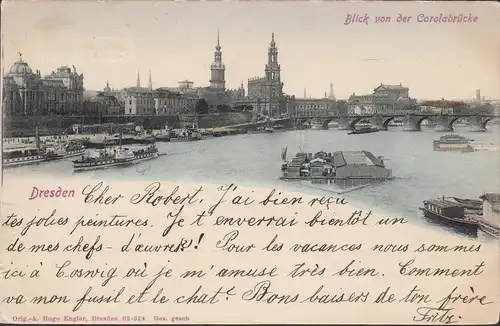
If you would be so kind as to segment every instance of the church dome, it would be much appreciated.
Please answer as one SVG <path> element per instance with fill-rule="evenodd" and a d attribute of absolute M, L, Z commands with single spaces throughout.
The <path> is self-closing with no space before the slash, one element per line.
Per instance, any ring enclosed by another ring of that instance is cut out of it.
<path fill-rule="evenodd" d="M 22 59 L 14 63 L 14 65 L 10 68 L 9 73 L 10 74 L 31 74 L 32 72 L 32 70 L 26 62 L 22 61 Z"/>
<path fill-rule="evenodd" d="M 214 61 L 211 66 L 211 69 L 225 69 L 225 64 L 223 62 L 219 61 Z"/>

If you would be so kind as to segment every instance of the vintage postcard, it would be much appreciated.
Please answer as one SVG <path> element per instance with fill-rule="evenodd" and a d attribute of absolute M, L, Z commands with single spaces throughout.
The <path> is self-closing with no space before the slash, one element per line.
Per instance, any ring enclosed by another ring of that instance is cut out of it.
<path fill-rule="evenodd" d="M 500 316 L 500 5 L 492 2 L 197 1 L 3 1 L 1 9 L 2 130 L 0 248 L 0 322 L 23 324 L 103 324 L 493 324 Z"/>

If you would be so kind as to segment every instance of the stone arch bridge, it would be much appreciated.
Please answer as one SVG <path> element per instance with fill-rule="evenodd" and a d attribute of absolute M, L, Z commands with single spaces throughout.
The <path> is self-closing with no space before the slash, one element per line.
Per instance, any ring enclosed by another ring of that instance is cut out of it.
<path fill-rule="evenodd" d="M 372 125 L 380 130 L 387 130 L 390 122 L 397 118 L 403 120 L 404 125 L 402 130 L 409 131 L 420 131 L 422 123 L 425 121 L 434 122 L 436 131 L 453 131 L 453 124 L 458 120 L 464 118 L 468 119 L 471 130 L 476 131 L 486 131 L 486 127 L 487 123 L 496 118 L 500 118 L 500 115 L 454 114 L 418 113 L 395 113 L 391 114 L 375 114 L 353 115 L 338 115 L 315 117 L 299 116 L 292 118 L 295 125 L 299 125 L 309 122 L 315 125 L 321 125 L 322 129 L 327 129 L 330 122 L 334 121 L 339 123 L 339 130 L 351 130 L 356 128 L 356 124 L 362 120 L 368 120 Z"/>

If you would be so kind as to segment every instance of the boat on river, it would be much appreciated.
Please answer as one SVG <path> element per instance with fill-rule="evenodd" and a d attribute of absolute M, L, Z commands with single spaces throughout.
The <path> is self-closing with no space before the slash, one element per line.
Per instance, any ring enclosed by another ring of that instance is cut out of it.
<path fill-rule="evenodd" d="M 45 141 L 42 148 L 46 155 L 47 161 L 57 160 L 71 157 L 78 156 L 85 154 L 86 148 L 81 142 L 69 140 L 69 141 L 59 139 L 55 141 Z"/>
<path fill-rule="evenodd" d="M 35 164 L 46 161 L 46 157 L 45 152 L 40 149 L 33 146 L 23 146 L 25 147 L 7 149 L 3 151 L 2 160 L 2 167 L 5 168 L 15 167 L 27 165 Z"/>
<path fill-rule="evenodd" d="M 60 145 L 61 144 L 57 144 L 53 146 L 49 146 L 45 148 L 45 155 L 46 161 L 51 161 L 60 160 L 64 158 L 65 152 L 64 146 Z"/>
<path fill-rule="evenodd" d="M 174 137 L 171 137 L 170 140 L 172 142 L 178 142 L 193 141 L 197 141 L 202 139 L 201 135 L 202 134 L 195 129 L 191 128 L 183 128 L 183 129 L 176 131 Z"/>
<path fill-rule="evenodd" d="M 478 229 L 478 221 L 466 213 L 466 209 L 462 205 L 443 199 L 423 200 L 423 207 L 418 208 L 423 211 L 425 217 L 429 219 L 443 224 L 461 228 L 475 233 Z"/>
<path fill-rule="evenodd" d="M 101 169 L 131 164 L 134 162 L 135 158 L 134 152 L 128 148 L 123 148 L 120 146 L 115 146 L 97 150 L 89 150 L 89 152 L 80 159 L 73 161 L 73 166 L 74 172 L 78 172 L 92 170 Z"/>
<path fill-rule="evenodd" d="M 159 157 L 158 149 L 154 143 L 143 148 L 131 149 L 122 147 L 121 142 L 122 133 L 120 132 L 120 146 L 113 146 L 98 150 L 90 150 L 78 160 L 73 161 L 74 172 L 93 170 L 128 165 L 138 162 L 154 158 Z"/>
<path fill-rule="evenodd" d="M 368 128 L 353 129 L 350 133 L 349 131 L 348 135 L 359 134 L 363 134 L 370 133 L 379 132 L 379 129 L 374 127 L 366 127 Z"/>
<path fill-rule="evenodd" d="M 148 134 L 146 132 L 142 132 L 133 136 L 133 138 L 134 142 L 142 144 L 147 144 L 154 143 L 156 139 L 154 135 Z"/>
<path fill-rule="evenodd" d="M 455 134 L 449 134 L 447 135 L 441 136 L 439 140 L 433 141 L 433 147 L 434 151 L 452 151 L 467 152 L 471 152 L 475 150 L 470 144 L 471 140 L 466 137 Z"/>
<path fill-rule="evenodd" d="M 59 151 L 57 154 L 47 150 L 46 148 L 42 148 L 38 131 L 38 127 L 36 127 L 35 132 L 35 143 L 23 144 L 16 146 L 3 149 L 2 160 L 2 167 L 7 168 L 23 166 L 28 165 L 41 163 L 51 159 L 51 158 L 59 156 Z"/>
<path fill-rule="evenodd" d="M 170 142 L 171 138 L 171 131 L 167 129 L 164 129 L 154 134 L 155 141 L 164 142 Z"/>
<path fill-rule="evenodd" d="M 70 141 L 66 144 L 65 149 L 64 158 L 66 158 L 83 155 L 86 151 L 86 147 L 81 144 L 80 142 Z"/>
<path fill-rule="evenodd" d="M 368 185 L 377 182 L 390 180 L 394 179 L 391 169 L 386 168 L 383 157 L 379 156 L 377 157 L 370 152 L 366 151 L 338 151 L 331 153 L 322 151 L 314 154 L 301 152 L 296 154 L 290 162 L 286 161 L 287 148 L 282 148 L 281 157 L 283 161 L 281 167 L 282 175 L 281 180 L 308 180 L 316 182 L 333 183 L 340 186 Z"/>
<path fill-rule="evenodd" d="M 136 150 L 132 150 L 134 155 L 135 160 L 133 161 L 141 161 L 150 159 L 158 157 L 160 155 L 157 148 L 155 144 L 152 144 L 145 147 L 146 148 L 141 148 Z"/>

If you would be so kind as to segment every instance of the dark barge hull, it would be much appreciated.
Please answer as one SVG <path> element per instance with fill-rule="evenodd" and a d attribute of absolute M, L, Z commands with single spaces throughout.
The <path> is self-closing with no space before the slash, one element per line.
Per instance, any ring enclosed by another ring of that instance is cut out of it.
<path fill-rule="evenodd" d="M 170 141 L 173 142 L 182 142 L 199 141 L 203 139 L 201 138 L 196 137 L 194 138 L 171 138 Z"/>
<path fill-rule="evenodd" d="M 134 153 L 135 156 L 133 161 L 136 162 L 150 159 L 155 158 L 160 156 L 158 152 L 153 152 L 149 153 L 145 153 L 137 154 L 139 153 Z"/>
<path fill-rule="evenodd" d="M 171 140 L 169 136 L 159 136 L 155 138 L 156 141 L 161 142 L 170 142 L 170 140 Z"/>
<path fill-rule="evenodd" d="M 86 149 L 81 149 L 77 150 L 74 150 L 68 151 L 64 154 L 64 158 L 68 158 L 71 157 L 84 155 L 86 151 Z"/>
<path fill-rule="evenodd" d="M 52 155 L 46 155 L 46 157 L 45 161 L 54 161 L 61 160 L 65 158 L 64 154 L 56 154 Z"/>
<path fill-rule="evenodd" d="M 111 159 L 102 161 L 84 162 L 73 161 L 74 167 L 74 172 L 80 172 L 100 169 L 104 169 L 114 167 L 128 165 L 133 164 L 135 160 L 135 158 L 123 160 Z"/>
<path fill-rule="evenodd" d="M 136 143 L 141 144 L 150 144 L 155 142 L 155 138 L 149 138 L 145 139 L 139 139 L 135 140 Z"/>
<path fill-rule="evenodd" d="M 37 164 L 41 163 L 45 161 L 46 161 L 46 157 L 43 155 L 36 155 L 32 156 L 14 159 L 3 159 L 2 169 L 3 168 L 10 168 L 28 165 Z"/>
<path fill-rule="evenodd" d="M 379 132 L 380 130 L 376 128 L 365 128 L 361 129 L 356 129 L 348 133 L 348 135 L 359 134 L 363 134 L 370 133 Z"/>
<path fill-rule="evenodd" d="M 429 219 L 440 223 L 441 224 L 447 225 L 466 230 L 472 233 L 477 233 L 479 226 L 477 221 L 473 220 L 468 220 L 450 217 L 438 214 L 423 207 L 418 208 L 423 211 L 425 217 Z"/>

